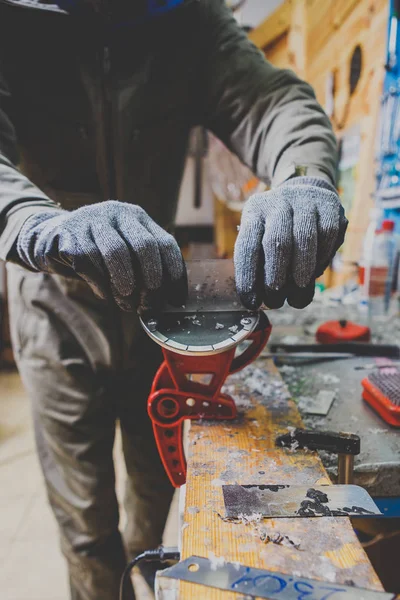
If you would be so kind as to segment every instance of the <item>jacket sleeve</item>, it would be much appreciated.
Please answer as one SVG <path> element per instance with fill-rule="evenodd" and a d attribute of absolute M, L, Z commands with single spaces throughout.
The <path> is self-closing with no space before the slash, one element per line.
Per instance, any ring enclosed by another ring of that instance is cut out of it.
<path fill-rule="evenodd" d="M 5 260 L 10 257 L 10 252 L 13 248 L 22 224 L 28 217 L 37 212 L 48 212 L 52 209 L 58 209 L 57 204 L 53 202 L 38 188 L 25 177 L 18 169 L 18 155 L 16 135 L 15 130 L 6 112 L 6 108 L 11 102 L 10 92 L 0 69 L 0 259 Z"/>
<path fill-rule="evenodd" d="M 203 13 L 206 23 L 207 60 L 204 81 L 205 92 L 203 124 L 214 133 L 262 180 L 275 186 L 295 175 L 295 166 L 307 166 L 307 175 L 322 177 L 335 184 L 337 159 L 337 143 L 329 120 L 316 99 L 312 87 L 297 77 L 292 71 L 275 68 L 250 41 L 238 25 L 223 0 L 206 0 L 207 10 Z"/>

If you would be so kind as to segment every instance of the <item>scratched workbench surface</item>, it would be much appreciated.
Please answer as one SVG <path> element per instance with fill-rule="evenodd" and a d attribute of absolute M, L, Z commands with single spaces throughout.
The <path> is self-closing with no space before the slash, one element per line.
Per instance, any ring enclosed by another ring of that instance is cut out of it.
<path fill-rule="evenodd" d="M 361 439 L 361 454 L 355 458 L 354 482 L 366 488 L 373 497 L 400 497 L 400 430 L 385 423 L 361 398 L 362 391 L 361 380 L 371 372 L 369 368 L 377 360 L 369 357 L 328 361 L 298 365 L 290 364 L 279 367 L 282 376 L 299 408 L 305 426 L 314 429 L 326 429 L 334 431 L 348 431 L 359 435 Z M 315 342 L 315 333 L 319 324 L 330 319 L 346 318 L 358 322 L 360 317 L 355 306 L 328 306 L 321 302 L 314 301 L 308 308 L 300 311 L 286 307 L 278 311 L 268 312 L 273 328 L 270 342 L 311 343 Z M 400 344 L 400 317 L 394 316 L 385 321 L 372 323 L 372 342 L 377 343 Z M 315 416 L 306 413 L 309 399 L 314 399 L 323 390 L 333 391 L 335 400 L 326 416 Z M 337 457 L 320 451 L 320 456 L 330 476 L 335 480 L 337 472 Z"/>
<path fill-rule="evenodd" d="M 258 514 L 235 522 L 224 519 L 222 484 L 296 484 L 311 485 L 330 482 L 319 457 L 313 453 L 275 449 L 274 442 L 276 435 L 287 430 L 287 426 L 301 426 L 301 419 L 295 403 L 290 399 L 287 388 L 270 360 L 261 358 L 241 372 L 229 378 L 226 391 L 234 396 L 239 410 L 239 418 L 232 422 L 215 423 L 193 422 L 189 433 L 187 485 L 182 530 L 182 558 L 197 555 L 216 560 L 239 561 L 243 564 L 302 576 L 377 590 L 382 589 L 378 578 L 370 564 L 347 517 L 261 519 Z M 188 600 L 238 600 L 238 594 L 197 585 L 160 578 L 159 599 L 171 600 L 176 598 Z"/>

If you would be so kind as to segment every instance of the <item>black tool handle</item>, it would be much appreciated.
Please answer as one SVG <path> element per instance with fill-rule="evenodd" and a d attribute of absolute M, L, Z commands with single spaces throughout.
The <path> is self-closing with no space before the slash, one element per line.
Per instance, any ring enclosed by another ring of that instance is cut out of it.
<path fill-rule="evenodd" d="M 400 358 L 400 349 L 398 345 L 382 344 L 375 344 L 359 342 L 338 342 L 340 343 L 308 344 L 270 344 L 270 351 L 273 353 L 285 353 L 289 354 L 293 352 L 297 353 L 306 352 L 324 353 L 328 352 L 333 353 L 350 353 L 356 356 L 378 356 L 396 358 Z"/>
<path fill-rule="evenodd" d="M 349 433 L 326 431 L 319 431 L 302 429 L 298 428 L 288 433 L 283 434 L 277 437 L 275 441 L 277 447 L 292 447 L 295 443 L 296 449 L 323 450 L 337 454 L 343 454 L 358 455 L 360 452 L 360 436 Z"/>
<path fill-rule="evenodd" d="M 203 188 L 203 165 L 204 159 L 207 154 L 208 146 L 208 142 L 207 133 L 205 129 L 201 127 L 194 131 L 195 142 L 194 163 L 194 207 L 197 209 L 201 208 Z"/>

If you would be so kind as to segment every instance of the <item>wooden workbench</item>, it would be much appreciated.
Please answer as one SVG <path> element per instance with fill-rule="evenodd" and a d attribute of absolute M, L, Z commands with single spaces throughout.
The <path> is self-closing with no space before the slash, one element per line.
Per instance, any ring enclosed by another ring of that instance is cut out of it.
<path fill-rule="evenodd" d="M 289 426 L 301 426 L 301 420 L 295 404 L 289 399 L 287 390 L 276 370 L 268 359 L 261 359 L 228 380 L 227 391 L 235 397 L 240 414 L 236 421 L 219 423 L 193 422 L 189 434 L 187 487 L 185 496 L 181 551 L 182 559 L 194 554 L 210 558 L 215 556 L 249 565 L 307 577 L 373 589 L 382 589 L 380 582 L 354 532 L 348 518 L 326 518 L 262 519 L 239 524 L 223 520 L 224 509 L 221 485 L 237 483 L 305 484 L 330 483 L 321 462 L 315 453 L 283 450 L 274 448 L 275 437 Z M 238 600 L 239 595 L 198 585 L 159 578 L 158 600 Z"/>

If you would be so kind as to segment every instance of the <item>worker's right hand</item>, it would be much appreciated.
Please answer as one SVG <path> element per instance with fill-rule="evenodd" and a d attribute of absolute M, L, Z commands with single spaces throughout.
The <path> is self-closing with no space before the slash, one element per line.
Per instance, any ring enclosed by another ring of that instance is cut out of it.
<path fill-rule="evenodd" d="M 180 250 L 174 238 L 155 223 L 141 207 L 117 201 L 108 201 L 83 207 L 71 212 L 59 211 L 39 213 L 28 218 L 20 231 L 17 242 L 18 255 L 25 265 L 34 270 L 71 277 L 78 277 L 87 282 L 96 295 L 104 299 L 113 298 L 121 309 L 131 311 L 139 307 L 154 308 L 167 301 L 175 305 L 185 304 L 187 292 L 187 282 L 185 266 Z"/>
<path fill-rule="evenodd" d="M 336 252 L 343 242 L 348 222 L 338 195 L 334 187 L 323 178 L 315 177 L 297 176 L 266 192 L 253 195 L 247 202 L 243 209 L 241 223 L 234 254 L 236 285 L 242 303 L 251 310 L 257 309 L 263 303 L 270 308 L 280 308 L 286 300 L 294 308 L 304 308 L 313 300 L 315 286 L 315 279 L 320 276 L 331 262 Z"/>

